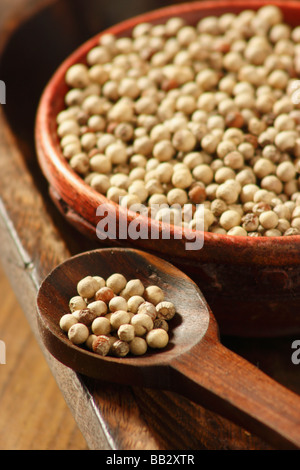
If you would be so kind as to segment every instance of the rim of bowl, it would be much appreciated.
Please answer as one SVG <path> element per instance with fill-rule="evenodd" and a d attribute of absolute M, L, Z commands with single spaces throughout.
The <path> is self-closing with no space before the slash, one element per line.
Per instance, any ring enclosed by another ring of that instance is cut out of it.
<path fill-rule="evenodd" d="M 59 139 L 53 129 L 57 125 L 51 110 L 57 94 L 57 90 L 69 89 L 64 81 L 65 73 L 71 65 L 80 62 L 85 62 L 85 58 L 88 51 L 97 44 L 98 40 L 102 35 L 110 33 L 120 36 L 142 22 L 156 22 L 164 20 L 168 17 L 195 12 L 220 15 L 226 12 L 234 11 L 238 12 L 250 8 L 256 10 L 265 5 L 269 5 L 269 2 L 262 0 L 251 0 L 246 4 L 241 0 L 233 2 L 226 0 L 213 1 L 209 0 L 201 2 L 191 2 L 167 6 L 132 17 L 114 25 L 102 31 L 86 41 L 67 57 L 56 70 L 50 79 L 43 92 L 37 109 L 35 131 L 37 154 L 40 165 L 47 179 L 51 180 L 48 166 L 43 160 L 43 154 L 47 154 L 57 171 L 64 175 L 77 189 L 93 196 L 93 200 L 98 201 L 98 205 L 106 204 L 114 208 L 117 216 L 125 216 L 129 222 L 135 218 L 137 214 L 108 199 L 89 186 L 69 165 L 59 147 Z M 216 242 L 238 246 L 242 249 L 258 247 L 268 250 L 274 249 L 274 242 L 277 248 L 300 244 L 300 235 L 268 237 L 264 236 L 257 237 L 227 235 L 210 232 L 204 232 L 204 244 Z M 171 234 L 181 236 L 184 241 L 189 241 L 192 235 L 196 236 L 197 232 L 190 229 L 183 230 L 171 224 L 169 228 Z M 275 0 L 272 4 L 286 11 L 292 8 L 300 11 L 300 2 Z M 153 220 L 145 216 L 139 216 L 144 223 L 149 227 Z M 157 222 L 161 229 L 166 224 Z M 185 232 L 190 234 L 189 238 L 185 237 Z"/>

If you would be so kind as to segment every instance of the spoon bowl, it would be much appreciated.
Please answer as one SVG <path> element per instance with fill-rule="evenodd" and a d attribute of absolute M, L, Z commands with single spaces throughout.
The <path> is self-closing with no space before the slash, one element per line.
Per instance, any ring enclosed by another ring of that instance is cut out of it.
<path fill-rule="evenodd" d="M 128 383 L 128 373 L 132 367 L 142 372 L 141 380 L 135 377 L 135 382 L 155 386 L 154 382 L 158 381 L 158 386 L 166 386 L 168 382 L 163 382 L 166 376 L 159 374 L 152 375 L 150 371 L 152 367 L 164 367 L 177 357 L 187 352 L 196 345 L 206 333 L 210 320 L 209 309 L 202 294 L 196 285 L 182 272 L 170 264 L 154 256 L 134 250 L 118 248 L 96 250 L 74 256 L 59 266 L 45 279 L 40 288 L 37 301 L 39 316 L 39 325 L 45 342 L 52 353 L 59 360 L 82 374 L 98 379 Z M 107 278 L 115 272 L 125 273 L 127 279 L 140 279 L 146 287 L 154 284 L 159 286 L 165 293 L 166 300 L 173 302 L 176 307 L 176 315 L 170 322 L 170 341 L 167 347 L 159 352 L 153 351 L 141 357 L 133 357 L 117 358 L 109 356 L 102 357 L 80 346 L 72 344 L 65 333 L 60 329 L 59 320 L 63 314 L 69 312 L 68 304 L 71 297 L 77 295 L 76 286 L 79 280 L 89 275 L 98 275 Z"/>
<path fill-rule="evenodd" d="M 77 372 L 96 379 L 137 386 L 175 391 L 231 420 L 268 441 L 277 448 L 292 449 L 300 449 L 300 397 L 274 381 L 257 368 L 226 348 L 220 343 L 217 323 L 205 299 L 196 284 L 185 274 L 169 263 L 157 257 L 138 250 L 121 248 L 105 248 L 91 251 L 72 257 L 53 270 L 41 284 L 37 299 L 38 322 L 42 338 L 47 348 L 54 357 Z M 105 278 L 116 272 L 120 272 L 128 279 L 139 278 L 145 286 L 156 285 L 163 289 L 166 299 L 174 303 L 177 313 L 170 323 L 170 344 L 163 350 L 153 350 L 140 357 L 117 358 L 108 356 L 102 357 L 82 347 L 72 344 L 60 327 L 59 322 L 61 316 L 69 311 L 68 304 L 70 298 L 76 295 L 76 287 L 79 280 L 88 275 L 98 275 Z"/>

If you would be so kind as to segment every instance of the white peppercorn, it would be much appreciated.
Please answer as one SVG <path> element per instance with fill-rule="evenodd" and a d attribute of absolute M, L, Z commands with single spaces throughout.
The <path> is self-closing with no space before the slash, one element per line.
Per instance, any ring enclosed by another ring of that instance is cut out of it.
<path fill-rule="evenodd" d="M 220 166 L 215 172 L 214 177 L 214 181 L 215 179 L 216 183 L 221 184 L 225 182 L 226 180 L 230 179 L 234 179 L 236 176 L 236 174 L 234 170 L 233 169 L 226 166 Z"/>
<path fill-rule="evenodd" d="M 282 131 L 277 134 L 275 138 L 275 143 L 278 148 L 282 151 L 288 151 L 294 148 L 296 141 L 297 133 L 296 135 L 295 131 L 287 130 L 289 131 Z"/>
<path fill-rule="evenodd" d="M 95 296 L 95 300 L 97 301 L 101 301 L 107 304 L 109 304 L 110 301 L 114 296 L 115 295 L 112 289 L 106 286 L 105 286 L 96 291 Z"/>
<path fill-rule="evenodd" d="M 282 233 L 283 233 L 290 228 L 291 224 L 290 223 L 287 219 L 281 218 L 278 219 L 278 225 L 277 223 L 276 229 L 280 231 L 282 235 Z"/>
<path fill-rule="evenodd" d="M 110 322 L 113 329 L 117 330 L 121 325 L 130 323 L 131 317 L 130 313 L 127 311 L 121 311 L 123 310 L 119 311 L 113 312 L 110 318 Z"/>
<path fill-rule="evenodd" d="M 92 334 L 90 334 L 87 339 L 85 343 L 85 345 L 88 349 L 92 351 L 93 349 L 93 344 L 94 340 L 98 337 L 96 335 Z"/>
<path fill-rule="evenodd" d="M 279 164 L 276 170 L 276 174 L 281 181 L 283 182 L 287 182 L 295 178 L 296 172 L 295 166 L 294 166 L 292 162 L 288 161 L 286 161 Z"/>
<path fill-rule="evenodd" d="M 123 298 L 125 297 L 118 296 L 116 296 L 112 298 L 109 303 L 109 311 L 111 312 L 115 312 L 119 310 L 127 311 L 128 310 L 128 306 L 127 301 Z"/>
<path fill-rule="evenodd" d="M 95 277 L 90 276 L 86 276 L 78 282 L 77 287 L 77 291 L 79 295 L 83 298 L 87 298 L 88 299 L 93 298 L 96 293 L 98 289 L 98 285 L 97 280 L 93 278 Z"/>
<path fill-rule="evenodd" d="M 196 144 L 196 139 L 194 135 L 187 129 L 181 129 L 174 133 L 172 140 L 172 143 L 175 149 L 179 151 L 188 152 L 192 151 L 195 148 Z"/>
<path fill-rule="evenodd" d="M 128 188 L 128 193 L 134 195 L 138 197 L 140 202 L 144 203 L 147 199 L 149 194 L 144 181 L 140 180 L 136 180 L 131 183 Z"/>
<path fill-rule="evenodd" d="M 86 309 L 80 310 L 78 310 L 72 314 L 77 318 L 79 324 L 80 322 L 88 327 L 90 327 L 95 318 L 97 318 L 98 314 L 93 311 L 87 308 Z"/>
<path fill-rule="evenodd" d="M 83 64 L 75 64 L 69 68 L 66 74 L 66 81 L 68 85 L 74 88 L 84 88 L 89 85 L 90 81 L 89 77 L 88 68 Z"/>
<path fill-rule="evenodd" d="M 239 152 L 238 151 L 234 151 L 229 153 L 224 157 L 224 164 L 231 168 L 235 170 L 237 170 L 243 167 L 244 163 L 244 159 L 243 155 Z"/>
<path fill-rule="evenodd" d="M 129 342 L 130 352 L 135 356 L 140 356 L 144 355 L 147 351 L 148 347 L 147 343 L 145 339 L 141 337 L 134 337 L 130 343 Z"/>
<path fill-rule="evenodd" d="M 71 327 L 72 326 L 78 323 L 78 321 L 74 315 L 71 314 L 73 313 L 67 313 L 62 316 L 59 323 L 60 327 L 64 332 L 68 332 Z"/>
<path fill-rule="evenodd" d="M 72 156 L 69 162 L 70 166 L 73 170 L 79 174 L 83 175 L 83 176 L 87 174 L 89 170 L 89 159 L 86 153 L 82 152 L 73 156 Z"/>
<path fill-rule="evenodd" d="M 160 328 L 158 329 L 163 329 L 168 332 L 169 330 L 169 326 L 168 321 L 165 320 L 161 318 L 159 319 L 155 319 L 153 325 L 153 329 L 155 329 Z"/>
<path fill-rule="evenodd" d="M 275 229 L 269 229 L 264 232 L 264 236 L 271 237 L 276 237 L 281 236 L 281 231 L 276 228 L 277 229 L 273 228 Z"/>
<path fill-rule="evenodd" d="M 234 142 L 230 140 L 224 140 L 226 141 L 221 141 L 218 145 L 216 151 L 219 158 L 224 158 L 228 153 L 236 150 L 236 146 Z"/>
<path fill-rule="evenodd" d="M 87 305 L 84 299 L 80 296 L 75 296 L 70 299 L 69 304 L 70 311 L 73 312 L 77 310 L 85 309 L 87 306 Z"/>
<path fill-rule="evenodd" d="M 152 304 L 156 306 L 156 305 L 164 300 L 164 293 L 162 289 L 159 286 L 153 285 L 146 287 L 144 295 L 145 296 L 145 300 L 152 303 Z"/>
<path fill-rule="evenodd" d="M 158 319 L 171 320 L 174 316 L 176 312 L 176 311 L 175 307 L 173 303 L 168 301 L 161 301 L 163 302 L 159 302 L 156 306 L 157 315 Z"/>
<path fill-rule="evenodd" d="M 266 229 L 272 229 L 277 227 L 278 222 L 278 218 L 277 214 L 273 211 L 267 211 L 260 214 L 259 219 L 260 224 Z"/>
<path fill-rule="evenodd" d="M 125 287 L 127 283 L 125 276 L 119 273 L 115 273 L 108 277 L 108 279 L 106 281 L 106 286 L 112 290 L 116 295 L 120 293 Z"/>
<path fill-rule="evenodd" d="M 93 176 L 90 182 L 90 186 L 97 191 L 102 194 L 106 194 L 111 185 L 109 178 L 105 175 L 99 174 Z"/>
<path fill-rule="evenodd" d="M 208 165 L 204 163 L 199 165 L 198 165 L 193 169 L 192 174 L 195 179 L 202 182 L 206 185 L 210 184 L 213 180 L 214 175 L 212 170 L 209 165 Z"/>
<path fill-rule="evenodd" d="M 68 329 L 68 337 L 71 342 L 76 345 L 79 345 L 85 343 L 89 335 L 89 330 L 87 326 L 83 324 L 79 323 L 77 323 L 73 325 Z"/>
<path fill-rule="evenodd" d="M 193 177 L 189 169 L 182 168 L 182 169 L 173 172 L 172 179 L 172 184 L 173 184 L 175 188 L 185 189 L 189 187 L 192 183 L 193 181 Z"/>
<path fill-rule="evenodd" d="M 110 350 L 111 354 L 117 357 L 123 357 L 127 356 L 130 350 L 129 344 L 127 342 L 119 340 L 116 340 L 111 346 Z"/>
<path fill-rule="evenodd" d="M 145 300 L 142 296 L 134 295 L 130 297 L 127 302 L 128 308 L 129 311 L 135 314 L 138 310 L 138 308 Z"/>
<path fill-rule="evenodd" d="M 124 324 L 120 326 L 117 332 L 117 334 L 120 340 L 123 341 L 130 342 L 134 339 L 135 335 L 135 330 L 133 325 L 128 324 Z"/>
<path fill-rule="evenodd" d="M 217 198 L 222 200 L 228 204 L 232 204 L 236 202 L 238 200 L 238 196 L 239 194 L 237 190 L 225 183 L 230 180 L 226 180 L 224 183 L 219 185 L 216 190 L 216 196 Z"/>
<path fill-rule="evenodd" d="M 153 156 L 158 160 L 161 162 L 165 162 L 170 161 L 173 157 L 175 153 L 175 151 L 174 147 L 170 141 L 165 139 L 156 143 L 153 148 Z"/>
<path fill-rule="evenodd" d="M 143 296 L 145 288 L 142 282 L 138 279 L 132 279 L 127 282 L 125 288 L 121 291 L 120 295 L 124 297 L 127 301 L 130 297 L 135 296 Z"/>
<path fill-rule="evenodd" d="M 220 139 L 212 132 L 203 136 L 201 140 L 201 146 L 203 150 L 210 154 L 213 154 L 215 151 L 219 143 Z"/>
<path fill-rule="evenodd" d="M 152 330 L 153 326 L 153 322 L 150 316 L 146 314 L 135 314 L 131 319 L 131 325 L 133 325 L 135 330 L 135 335 L 138 336 L 144 336 L 148 331 Z"/>
<path fill-rule="evenodd" d="M 111 342 L 109 337 L 105 335 L 99 335 L 101 336 L 96 336 L 92 343 L 92 351 L 101 356 L 107 356 L 111 348 Z"/>
<path fill-rule="evenodd" d="M 161 349 L 166 347 L 169 341 L 169 337 L 167 332 L 163 329 L 154 329 L 150 331 L 146 334 L 146 339 L 148 346 L 154 349 Z"/>
<path fill-rule="evenodd" d="M 111 186 L 108 190 L 106 195 L 108 199 L 118 204 L 119 204 L 122 198 L 127 195 L 127 193 L 125 189 L 113 186 Z"/>
<path fill-rule="evenodd" d="M 271 192 L 278 194 L 280 194 L 281 193 L 283 189 L 283 185 L 282 183 L 278 177 L 274 175 L 268 175 L 261 179 L 261 185 L 262 189 L 266 189 Z"/>
<path fill-rule="evenodd" d="M 234 227 L 239 225 L 241 221 L 241 217 L 239 213 L 233 210 L 225 210 L 227 211 L 223 212 L 220 218 L 220 225 L 227 231 Z"/>
<path fill-rule="evenodd" d="M 96 300 L 92 302 L 91 302 L 87 305 L 87 309 L 88 309 L 98 316 L 102 316 L 106 315 L 108 310 L 107 305 L 104 301 L 100 300 Z"/>
<path fill-rule="evenodd" d="M 258 227 L 259 223 L 259 219 L 257 215 L 253 213 L 249 213 L 242 217 L 242 227 L 248 232 L 256 231 Z"/>
<path fill-rule="evenodd" d="M 259 158 L 255 163 L 253 169 L 254 172 L 257 177 L 261 179 L 268 175 L 269 175 L 274 172 L 275 168 L 275 166 L 272 161 L 266 158 Z"/>
<path fill-rule="evenodd" d="M 110 322 L 107 318 L 103 317 L 98 317 L 92 322 L 91 327 L 93 333 L 98 336 L 103 335 L 108 335 L 111 331 L 111 326 Z"/>
<path fill-rule="evenodd" d="M 291 227 L 300 230 L 300 217 L 294 217 L 291 222 Z"/>
<path fill-rule="evenodd" d="M 290 227 L 283 235 L 286 236 L 291 236 L 298 235 L 300 234 L 300 230 L 298 228 L 294 227 Z"/>
<path fill-rule="evenodd" d="M 240 226 L 237 226 L 230 228 L 227 233 L 228 235 L 237 236 L 246 236 L 248 235 L 246 230 L 242 227 Z"/>
<path fill-rule="evenodd" d="M 227 205 L 223 200 L 219 199 L 214 199 L 211 204 L 211 211 L 215 217 L 220 217 L 223 212 L 226 211 L 228 206 Z"/>
<path fill-rule="evenodd" d="M 137 314 L 145 314 L 150 316 L 150 317 L 153 321 L 156 319 L 157 313 L 155 306 L 150 302 L 145 301 L 138 307 Z"/>

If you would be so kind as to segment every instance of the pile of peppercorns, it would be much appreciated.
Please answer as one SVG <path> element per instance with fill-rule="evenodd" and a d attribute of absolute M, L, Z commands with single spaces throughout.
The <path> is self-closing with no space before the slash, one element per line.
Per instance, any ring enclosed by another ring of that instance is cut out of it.
<path fill-rule="evenodd" d="M 282 12 L 276 6 L 266 5 L 256 12 L 249 9 L 237 14 L 230 13 L 203 18 L 194 26 L 187 24 L 182 18 L 174 17 L 162 24 L 141 23 L 134 28 L 130 37 L 118 38 L 110 34 L 100 35 L 98 44 L 89 51 L 86 57 L 87 64 L 79 63 L 70 67 L 65 78 L 70 88 L 65 97 L 66 108 L 57 115 L 57 130 L 63 154 L 71 166 L 92 188 L 123 207 L 138 211 L 141 206 L 146 206 L 148 216 L 159 221 L 166 221 L 193 230 L 204 226 L 204 230 L 221 234 L 245 236 L 287 236 L 300 234 L 300 108 L 295 96 L 298 84 L 294 81 L 300 73 L 300 27 L 293 28 L 283 22 Z M 187 214 L 182 208 L 189 203 L 193 209 Z M 204 212 L 199 209 L 199 204 L 204 204 Z"/>
<path fill-rule="evenodd" d="M 115 273 L 106 280 L 98 276 L 87 276 L 80 280 L 77 286 L 77 295 L 71 298 L 69 302 L 70 312 L 63 315 L 60 320 L 60 328 L 67 334 L 70 341 L 74 344 L 86 347 L 98 355 L 105 356 L 125 357 L 129 354 L 136 356 L 144 355 L 148 350 L 163 349 L 169 344 L 169 322 L 175 315 L 176 311 L 173 303 L 165 300 L 162 289 L 154 285 L 145 288 L 140 279 L 132 279 L 128 281 L 121 273 Z"/>

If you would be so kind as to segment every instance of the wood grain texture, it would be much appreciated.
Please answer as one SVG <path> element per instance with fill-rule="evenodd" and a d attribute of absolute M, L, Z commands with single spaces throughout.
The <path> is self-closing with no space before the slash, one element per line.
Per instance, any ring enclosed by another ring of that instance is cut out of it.
<path fill-rule="evenodd" d="M 7 81 L 8 95 L 7 106 L 0 108 L 0 167 L 1 175 L 0 198 L 0 231 L 1 235 L 0 254 L 3 265 L 14 289 L 20 295 L 20 304 L 63 395 L 90 449 L 235 449 L 265 449 L 270 447 L 262 440 L 254 437 L 238 426 L 234 425 L 188 400 L 179 397 L 176 393 L 162 392 L 137 387 L 115 386 L 85 378 L 64 367 L 44 351 L 36 325 L 35 301 L 38 286 L 51 269 L 72 255 L 95 247 L 94 243 L 74 231 L 57 210 L 48 195 L 48 186 L 38 167 L 33 141 L 34 119 L 38 98 L 51 73 L 64 57 L 82 42 L 97 32 L 101 25 L 107 26 L 118 20 L 157 6 L 149 2 L 126 2 L 126 12 L 121 8 L 124 3 L 120 2 L 120 8 L 109 6 L 104 12 L 102 2 L 91 0 L 71 2 L 62 0 L 50 2 L 39 0 L 11 0 L 1 3 L 0 9 L 5 9 L 5 15 L 0 14 L 1 44 L 5 45 L 0 58 L 0 77 Z M 300 394 L 300 382 L 298 370 L 290 361 L 290 345 L 293 337 L 279 340 L 266 341 L 249 338 L 239 341 L 234 338 L 222 338 L 227 346 L 239 352 L 277 380 Z M 12 16 L 20 18 L 22 12 L 31 18 L 14 32 L 15 21 L 11 20 Z M 38 15 L 31 17 L 29 7 L 35 6 L 42 7 Z M 9 60 L 12 57 L 22 57 L 22 61 Z M 38 58 L 40 65 L 37 72 L 35 64 Z M 24 82 L 19 83 L 20 69 Z M 49 54 L 42 54 L 46 47 Z M 1 24 L 3 17 L 6 24 Z"/>
<path fill-rule="evenodd" d="M 0 294 L 1 300 L 0 327 L 0 338 L 7 345 L 6 352 L 6 364 L 0 364 L 0 450 L 87 450 L 86 443 L 71 413 L 66 404 L 45 360 L 6 277 L 0 265 Z"/>

